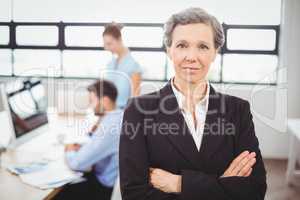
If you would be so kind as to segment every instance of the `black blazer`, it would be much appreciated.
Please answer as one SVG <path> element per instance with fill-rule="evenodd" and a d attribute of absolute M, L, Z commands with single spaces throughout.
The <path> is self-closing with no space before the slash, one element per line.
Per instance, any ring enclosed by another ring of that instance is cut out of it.
<path fill-rule="evenodd" d="M 163 200 L 179 199 L 186 200 L 263 200 L 266 192 L 266 174 L 253 124 L 249 103 L 239 98 L 216 92 L 211 85 L 210 90 L 208 112 L 206 118 L 204 134 L 199 152 L 196 146 L 179 108 L 169 80 L 167 85 L 157 92 L 134 98 L 129 101 L 125 110 L 120 141 L 120 179 L 122 200 Z M 149 167 L 161 168 L 175 174 L 182 175 L 182 194 L 168 194 L 154 188 L 149 183 Z M 251 175 L 247 177 L 233 177 L 219 178 L 225 171 L 233 160 L 244 150 L 255 151 L 257 160 Z"/>

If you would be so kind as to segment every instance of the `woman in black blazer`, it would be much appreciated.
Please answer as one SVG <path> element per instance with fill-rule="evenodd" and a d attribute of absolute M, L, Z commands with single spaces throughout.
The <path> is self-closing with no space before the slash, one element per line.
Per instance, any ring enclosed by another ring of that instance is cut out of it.
<path fill-rule="evenodd" d="M 167 48 L 167 53 L 174 65 L 175 75 L 161 90 L 149 94 L 134 98 L 129 101 L 124 114 L 122 132 L 120 143 L 120 177 L 121 191 L 123 200 L 169 200 L 173 199 L 192 200 L 264 200 L 266 189 L 266 173 L 260 151 L 248 102 L 239 98 L 219 93 L 207 82 L 207 75 L 211 64 L 214 60 L 218 51 L 224 43 L 224 36 L 222 27 L 216 18 L 199 8 L 190 8 L 171 16 L 165 26 L 165 44 Z"/>

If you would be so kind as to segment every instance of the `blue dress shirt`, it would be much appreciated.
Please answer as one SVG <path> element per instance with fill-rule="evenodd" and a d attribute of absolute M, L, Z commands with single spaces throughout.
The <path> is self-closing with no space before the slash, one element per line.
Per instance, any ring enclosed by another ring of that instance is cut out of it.
<path fill-rule="evenodd" d="M 99 182 L 105 186 L 109 187 L 113 187 L 116 179 L 118 175 L 119 167 L 118 163 L 119 163 L 118 153 L 119 151 L 119 141 L 121 129 L 122 120 L 123 116 L 123 111 L 119 109 L 109 112 L 103 116 L 98 127 L 95 132 L 91 136 L 91 140 L 85 144 L 77 151 L 72 151 L 66 152 L 66 160 L 70 168 L 75 171 L 88 171 L 93 167 L 96 176 Z"/>

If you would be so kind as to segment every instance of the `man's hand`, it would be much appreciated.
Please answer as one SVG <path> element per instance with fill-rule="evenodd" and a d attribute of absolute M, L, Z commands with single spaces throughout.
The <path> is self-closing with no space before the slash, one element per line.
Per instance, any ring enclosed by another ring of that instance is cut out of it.
<path fill-rule="evenodd" d="M 155 188 L 167 193 L 180 193 L 181 191 L 181 179 L 182 179 L 180 175 L 176 175 L 164 170 L 156 168 L 150 168 L 150 177 L 149 175 L 150 182 L 153 186 Z"/>
<path fill-rule="evenodd" d="M 221 177 L 229 177 L 233 176 L 246 177 L 250 176 L 252 172 L 253 168 L 252 168 L 256 162 L 256 153 L 254 152 L 250 153 L 249 151 L 244 151 L 237 157 L 233 160 L 229 167 L 224 173 Z"/>
<path fill-rule="evenodd" d="M 81 145 L 74 143 L 76 144 L 69 144 L 65 145 L 65 150 L 66 152 L 71 151 L 78 151 L 81 147 Z"/>

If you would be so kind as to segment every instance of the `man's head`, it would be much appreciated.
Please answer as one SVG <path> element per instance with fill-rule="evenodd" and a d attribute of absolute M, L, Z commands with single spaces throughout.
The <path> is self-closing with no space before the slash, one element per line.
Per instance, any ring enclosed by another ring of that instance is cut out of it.
<path fill-rule="evenodd" d="M 102 115 L 107 111 L 113 110 L 115 108 L 115 104 L 117 96 L 117 90 L 113 83 L 110 82 L 105 80 L 99 80 L 94 83 L 89 86 L 88 86 L 87 90 L 89 91 L 89 102 L 92 107 L 93 108 L 96 115 Z"/>

